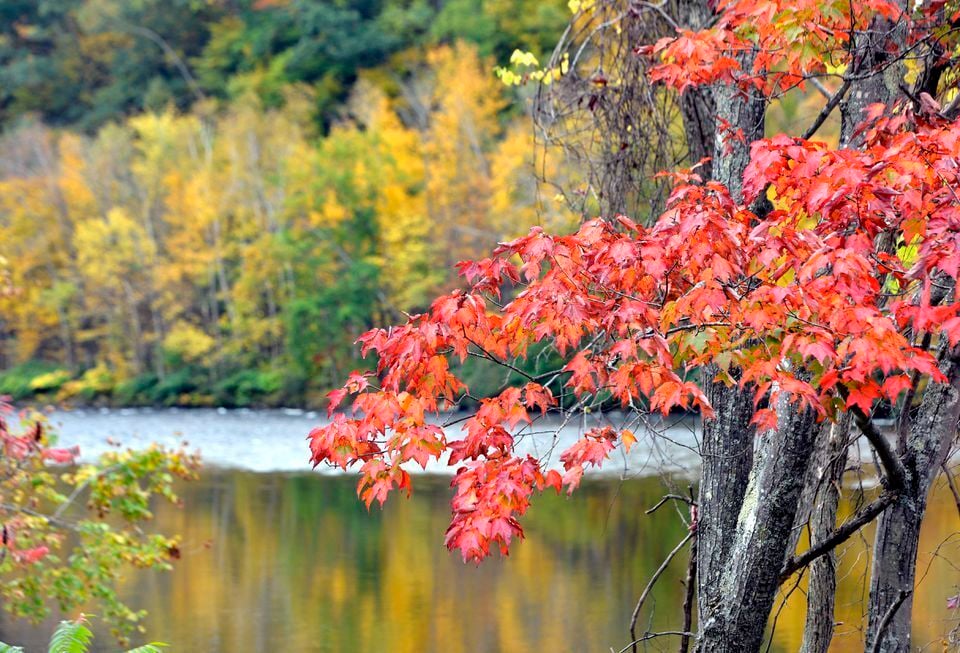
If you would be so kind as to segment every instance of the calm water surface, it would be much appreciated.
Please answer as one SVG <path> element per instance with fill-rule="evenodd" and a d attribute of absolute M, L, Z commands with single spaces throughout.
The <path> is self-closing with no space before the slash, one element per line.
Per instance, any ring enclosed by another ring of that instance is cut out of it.
<path fill-rule="evenodd" d="M 183 535 L 183 556 L 172 573 L 138 572 L 127 577 L 122 590 L 133 606 L 148 609 L 147 637 L 169 642 L 173 651 L 224 653 L 269 652 L 528 653 L 620 650 L 628 641 L 626 626 L 638 594 L 668 551 L 686 534 L 674 511 L 643 514 L 664 492 L 664 477 L 643 475 L 653 460 L 669 459 L 682 468 L 684 441 L 655 451 L 651 447 L 619 465 L 627 478 L 593 477 L 573 497 L 543 495 L 523 520 L 528 536 L 505 558 L 467 566 L 441 546 L 449 515 L 449 479 L 432 475 L 417 476 L 412 499 L 391 498 L 384 509 L 368 512 L 356 499 L 354 477 L 304 471 L 305 433 L 318 418 L 294 413 L 151 412 L 58 414 L 64 445 L 78 442 L 88 449 L 107 436 L 131 443 L 185 436 L 217 464 L 205 470 L 200 480 L 181 487 L 185 509 L 158 503 L 156 527 Z M 947 609 L 946 599 L 956 593 L 960 575 L 952 561 L 960 560 L 960 521 L 948 489 L 939 486 L 933 497 L 921 544 L 921 577 L 914 610 L 916 642 L 944 650 L 938 640 L 958 622 L 956 613 Z M 861 603 L 869 570 L 869 530 L 842 553 L 836 651 L 860 651 Z M 640 622 L 651 629 L 675 629 L 679 622 L 684 561 L 679 558 L 655 589 Z M 802 584 L 779 611 L 771 651 L 797 651 L 804 617 Z M 1 637 L 39 651 L 49 630 L 3 619 Z M 676 640 L 653 640 L 645 650 L 676 650 Z M 99 636 L 100 651 L 116 650 L 106 634 Z M 686 485 L 682 471 L 673 471 L 674 482 Z M 680 426 L 670 434 L 682 438 Z"/>

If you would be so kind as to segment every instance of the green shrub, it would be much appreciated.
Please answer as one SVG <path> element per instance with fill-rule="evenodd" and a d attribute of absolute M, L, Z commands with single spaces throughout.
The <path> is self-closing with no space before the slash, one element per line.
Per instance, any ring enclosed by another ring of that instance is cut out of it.
<path fill-rule="evenodd" d="M 180 403 L 181 395 L 189 394 L 198 389 L 198 377 L 203 375 L 200 371 L 192 367 L 186 367 L 171 373 L 157 383 L 149 393 L 151 403 L 166 405 L 174 405 Z"/>
<path fill-rule="evenodd" d="M 57 396 L 59 400 L 78 398 L 89 401 L 101 396 L 110 395 L 116 385 L 116 378 L 114 374 L 106 364 L 100 363 L 94 367 L 87 370 L 77 379 L 64 383 L 60 389 Z"/>
<path fill-rule="evenodd" d="M 129 405 L 148 404 L 153 402 L 153 392 L 159 382 L 159 378 L 154 374 L 144 374 L 125 381 L 118 385 L 114 391 L 113 395 L 116 402 L 121 405 Z"/>
<path fill-rule="evenodd" d="M 58 390 L 67 382 L 72 378 L 72 374 L 67 370 L 63 369 L 59 369 L 54 371 L 43 374 L 33 378 L 29 385 L 32 391 L 36 393 L 49 392 L 54 392 Z"/>
<path fill-rule="evenodd" d="M 10 395 L 16 400 L 32 396 L 36 391 L 30 384 L 36 379 L 57 371 L 56 365 L 42 361 L 29 361 L 0 373 L 0 395 Z"/>
<path fill-rule="evenodd" d="M 214 387 L 214 396 L 218 405 L 230 407 L 244 407 L 261 402 L 267 397 L 280 391 L 283 386 L 283 376 L 280 372 L 274 371 L 242 370 L 224 379 Z"/>

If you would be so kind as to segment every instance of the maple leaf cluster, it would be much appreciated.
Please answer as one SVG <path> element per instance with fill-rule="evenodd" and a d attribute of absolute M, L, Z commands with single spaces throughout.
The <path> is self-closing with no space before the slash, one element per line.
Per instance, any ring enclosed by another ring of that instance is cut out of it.
<path fill-rule="evenodd" d="M 574 410 L 594 398 L 617 402 L 626 409 L 670 413 L 679 409 L 712 418 L 713 409 L 696 378 L 707 367 L 718 370 L 713 381 L 740 385 L 753 391 L 760 434 L 776 427 L 781 397 L 814 411 L 820 420 L 854 408 L 870 413 L 879 402 L 896 402 L 921 377 L 943 380 L 932 350 L 941 339 L 960 343 L 960 315 L 954 298 L 960 256 L 960 126 L 935 114 L 870 108 L 857 151 L 784 135 L 752 143 L 751 160 L 743 177 L 743 202 L 735 202 L 727 188 L 688 171 L 678 172 L 665 212 L 648 228 L 622 216 L 585 222 L 575 234 L 551 235 L 536 226 L 527 235 L 497 247 L 490 258 L 458 264 L 468 285 L 435 300 L 426 313 L 411 316 L 405 325 L 369 331 L 359 341 L 364 355 L 376 353 L 375 372 L 352 374 L 343 388 L 331 392 L 330 422 L 309 434 L 313 463 L 360 467 L 359 493 L 368 506 L 396 489 L 411 491 L 407 465 L 433 462 L 455 469 L 451 524 L 445 542 L 467 560 L 479 560 L 524 535 L 519 522 L 536 491 L 576 489 L 586 469 L 601 465 L 618 445 L 628 448 L 636 438 L 610 428 L 591 429 L 559 456 L 559 466 L 514 452 L 518 426 L 531 424 L 539 415 Z M 762 91 L 792 83 L 825 66 L 825 52 L 845 48 L 851 29 L 863 29 L 875 19 L 904 19 L 891 0 L 862 2 L 726 0 L 718 9 L 723 13 L 711 29 L 682 33 L 648 50 L 660 58 L 652 76 L 680 88 L 719 81 L 763 80 Z M 469 390 L 453 369 L 470 355 L 516 370 L 532 346 L 550 344 L 567 362 L 554 372 L 479 401 L 479 409 L 462 419 L 460 435 L 438 426 L 441 411 L 458 406 Z M 741 71 L 737 52 L 757 51 L 753 71 Z M 750 207 L 763 195 L 773 203 L 773 211 L 757 214 Z M 570 393 L 579 403 L 571 409 L 557 398 Z M 338 409 L 352 396 L 348 413 Z"/>
<path fill-rule="evenodd" d="M 824 420 L 853 405 L 868 413 L 878 400 L 896 401 L 915 374 L 941 379 L 934 356 L 917 342 L 923 332 L 960 342 L 959 305 L 950 301 L 931 306 L 931 285 L 951 284 L 960 270 L 960 202 L 955 194 L 960 156 L 960 126 L 942 121 L 924 121 L 904 115 L 873 118 L 866 126 L 867 145 L 861 150 L 831 150 L 825 144 L 781 136 L 755 143 L 744 181 L 745 201 L 737 205 L 722 185 L 680 174 L 664 214 L 648 229 L 624 217 L 588 221 L 573 235 L 553 236 L 535 227 L 528 235 L 498 247 L 491 258 L 460 265 L 470 287 L 439 297 L 427 313 L 412 316 L 406 325 L 370 331 L 360 339 L 363 351 L 379 355 L 376 374 L 353 374 L 344 387 L 331 393 L 331 422 L 311 432 L 312 462 L 361 467 L 360 493 L 367 504 L 384 501 L 392 489 L 410 490 L 410 478 L 403 465 L 438 460 L 455 468 L 453 518 L 445 541 L 468 559 L 479 559 L 523 535 L 519 522 L 536 490 L 576 488 L 586 468 L 601 465 L 618 442 L 633 441 L 609 428 L 591 430 L 559 456 L 560 469 L 549 469 L 545 461 L 514 455 L 514 432 L 537 415 L 559 408 L 554 390 L 562 385 L 578 398 L 607 394 L 630 410 L 646 406 L 665 415 L 676 409 L 695 410 L 708 419 L 713 411 L 692 373 L 711 363 L 719 367 L 718 381 L 734 382 L 727 372 L 732 365 L 742 371 L 737 382 L 754 390 L 757 406 L 774 406 L 781 395 L 812 409 Z M 549 341 L 568 361 L 553 381 L 510 387 L 487 399 L 463 423 L 459 438 L 429 418 L 458 403 L 468 389 L 452 370 L 451 362 L 472 355 L 504 363 L 524 357 L 532 344 Z M 773 198 L 775 209 L 762 217 L 745 208 L 762 192 Z M 761 430 L 776 427 L 774 409 L 761 407 L 754 418 Z M 336 412 L 347 396 L 353 396 L 352 413 Z"/>
<path fill-rule="evenodd" d="M 928 36 L 932 29 L 943 22 L 944 1 L 917 3 L 907 14 L 901 3 L 894 0 L 867 0 L 860 2 L 836 0 L 722 0 L 715 6 L 719 17 L 708 29 L 697 31 L 678 29 L 676 36 L 662 38 L 655 44 L 637 48 L 638 54 L 652 57 L 656 63 L 650 71 L 650 79 L 682 91 L 692 86 L 722 82 L 758 89 L 770 95 L 803 85 L 806 79 L 837 73 L 851 64 L 851 35 L 871 30 L 885 30 L 882 21 L 901 26 L 905 33 L 904 43 L 909 47 Z M 960 18 L 960 11 L 954 9 L 950 22 Z"/>

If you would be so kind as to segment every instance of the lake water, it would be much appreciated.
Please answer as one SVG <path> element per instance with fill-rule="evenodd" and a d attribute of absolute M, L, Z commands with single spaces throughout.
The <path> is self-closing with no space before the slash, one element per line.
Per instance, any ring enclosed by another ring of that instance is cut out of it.
<path fill-rule="evenodd" d="M 415 477 L 413 498 L 391 497 L 384 509 L 367 511 L 356 499 L 353 476 L 309 471 L 306 434 L 321 418 L 296 412 L 136 411 L 91 411 L 53 414 L 65 445 L 79 443 L 92 455 L 107 436 L 135 446 L 154 440 L 173 442 L 185 438 L 200 448 L 210 465 L 198 481 L 181 486 L 185 509 L 158 504 L 156 528 L 183 535 L 182 557 L 172 572 L 132 572 L 122 590 L 133 606 L 148 609 L 147 638 L 169 642 L 171 651 L 223 653 L 271 652 L 516 653 L 619 651 L 628 641 L 627 625 L 638 594 L 664 557 L 686 533 L 672 509 L 644 514 L 663 494 L 665 481 L 686 487 L 695 439 L 690 423 L 672 424 L 665 432 L 672 442 L 641 441 L 628 460 L 612 460 L 615 476 L 592 476 L 572 498 L 548 493 L 537 500 L 523 522 L 528 536 L 507 557 L 469 566 L 441 545 L 449 514 L 449 478 L 428 474 Z M 957 624 L 957 614 L 947 609 L 947 598 L 957 593 L 960 574 L 952 562 L 960 559 L 960 520 L 948 490 L 940 484 L 933 495 L 921 545 L 920 577 L 914 610 L 916 644 L 934 643 Z M 834 651 L 860 651 L 861 601 L 867 593 L 870 529 L 843 550 Z M 641 619 L 641 629 L 675 629 L 679 623 L 685 556 L 680 556 L 657 585 Z M 798 649 L 805 611 L 801 586 L 779 611 L 771 651 L 790 652 Z M 3 616 L 0 639 L 26 645 L 28 651 L 40 650 L 52 627 L 23 624 Z M 645 650 L 677 650 L 674 638 L 651 641 Z M 116 651 L 108 635 L 99 635 L 97 650 Z M 530 437 L 524 446 L 541 451 L 551 443 Z M 662 464 L 670 474 L 651 475 Z M 855 507 L 846 503 L 841 509 L 848 515 Z M 564 438 L 577 436 L 575 427 Z"/>

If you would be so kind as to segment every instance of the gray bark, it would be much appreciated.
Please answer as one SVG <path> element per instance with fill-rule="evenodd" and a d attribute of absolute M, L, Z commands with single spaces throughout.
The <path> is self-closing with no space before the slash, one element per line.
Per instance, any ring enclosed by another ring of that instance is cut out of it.
<path fill-rule="evenodd" d="M 719 370 L 710 365 L 704 371 L 707 396 L 718 417 L 704 423 L 701 447 L 702 464 L 699 499 L 697 563 L 698 610 L 700 624 L 711 622 L 723 601 L 720 581 L 729 562 L 729 553 L 737 531 L 737 516 L 740 512 L 752 468 L 755 431 L 750 424 L 753 414 L 753 391 L 712 382 Z M 718 118 L 743 131 L 745 143 L 717 132 L 711 149 L 717 154 L 712 170 L 714 178 L 725 185 L 737 201 L 742 200 L 742 175 L 749 161 L 749 143 L 763 137 L 765 98 L 756 94 L 748 94 L 733 86 L 720 85 L 711 90 Z M 752 65 L 750 55 L 744 57 L 746 65 Z"/>
<path fill-rule="evenodd" d="M 726 186 L 736 201 L 742 201 L 743 173 L 750 159 L 750 145 L 764 136 L 765 122 L 766 98 L 756 90 L 745 91 L 735 86 L 718 85 L 713 88 L 713 96 L 716 108 L 717 124 L 729 123 L 730 131 L 716 130 L 713 150 L 716 156 L 713 169 L 715 179 Z M 752 67 L 752 57 L 744 57 L 744 68 Z M 737 134 L 737 130 L 742 130 L 742 137 Z"/>
<path fill-rule="evenodd" d="M 816 469 L 817 477 L 809 522 L 811 546 L 822 542 L 835 530 L 840 494 L 840 485 L 847 460 L 851 416 L 845 414 L 839 423 L 828 423 L 823 426 L 817 446 L 817 454 L 811 467 Z M 836 585 L 836 553 L 832 551 L 810 563 L 805 626 L 800 653 L 824 653 L 828 651 L 833 634 Z"/>
<path fill-rule="evenodd" d="M 899 46 L 905 37 L 905 23 L 898 24 L 877 17 L 872 23 L 869 30 L 855 33 L 854 40 L 856 47 L 852 65 L 847 74 L 853 78 L 848 95 L 841 107 L 841 147 L 858 147 L 862 139 L 855 129 L 864 119 L 864 110 L 873 103 L 882 103 L 889 106 L 900 93 L 899 84 L 903 76 L 903 66 L 899 59 Z"/>
<path fill-rule="evenodd" d="M 911 647 L 912 592 L 915 584 L 917 554 L 920 530 L 930 488 L 957 435 L 957 425 L 960 418 L 960 347 L 941 353 L 941 369 L 949 380 L 944 384 L 932 384 L 927 388 L 910 432 L 902 459 L 907 478 L 906 485 L 895 502 L 879 518 L 874 546 L 868 618 L 867 649 L 888 653 L 907 653 Z"/>
<path fill-rule="evenodd" d="M 716 134 L 716 110 L 712 90 L 708 87 L 697 87 L 686 90 L 680 97 L 680 106 L 687 146 L 687 164 L 694 165 L 706 158 L 713 158 L 715 154 L 714 149 Z M 705 0 L 685 0 L 678 3 L 678 23 L 692 30 L 704 29 L 710 19 L 712 12 Z M 704 179 L 712 178 L 712 160 L 701 167 L 700 172 Z"/>
<path fill-rule="evenodd" d="M 815 416 L 811 410 L 799 410 L 784 398 L 780 407 L 780 423 L 777 430 L 763 435 L 737 521 L 736 530 L 718 586 L 713 595 L 715 600 L 705 617 L 702 613 L 697 649 L 701 653 L 740 653 L 760 650 L 767 621 L 779 583 L 779 573 L 787 557 L 787 545 L 794 522 L 799 497 L 802 490 L 816 435 Z"/>
<path fill-rule="evenodd" d="M 720 580 L 736 530 L 737 518 L 747 486 L 752 463 L 755 431 L 750 424 L 753 414 L 752 395 L 735 387 L 728 387 L 720 383 L 707 383 L 707 396 L 716 413 L 716 419 L 704 422 L 701 446 L 702 468 L 699 490 L 697 531 L 698 607 L 701 622 L 710 615 L 720 601 Z M 705 379 L 712 379 L 718 371 L 711 366 L 704 370 Z"/>

